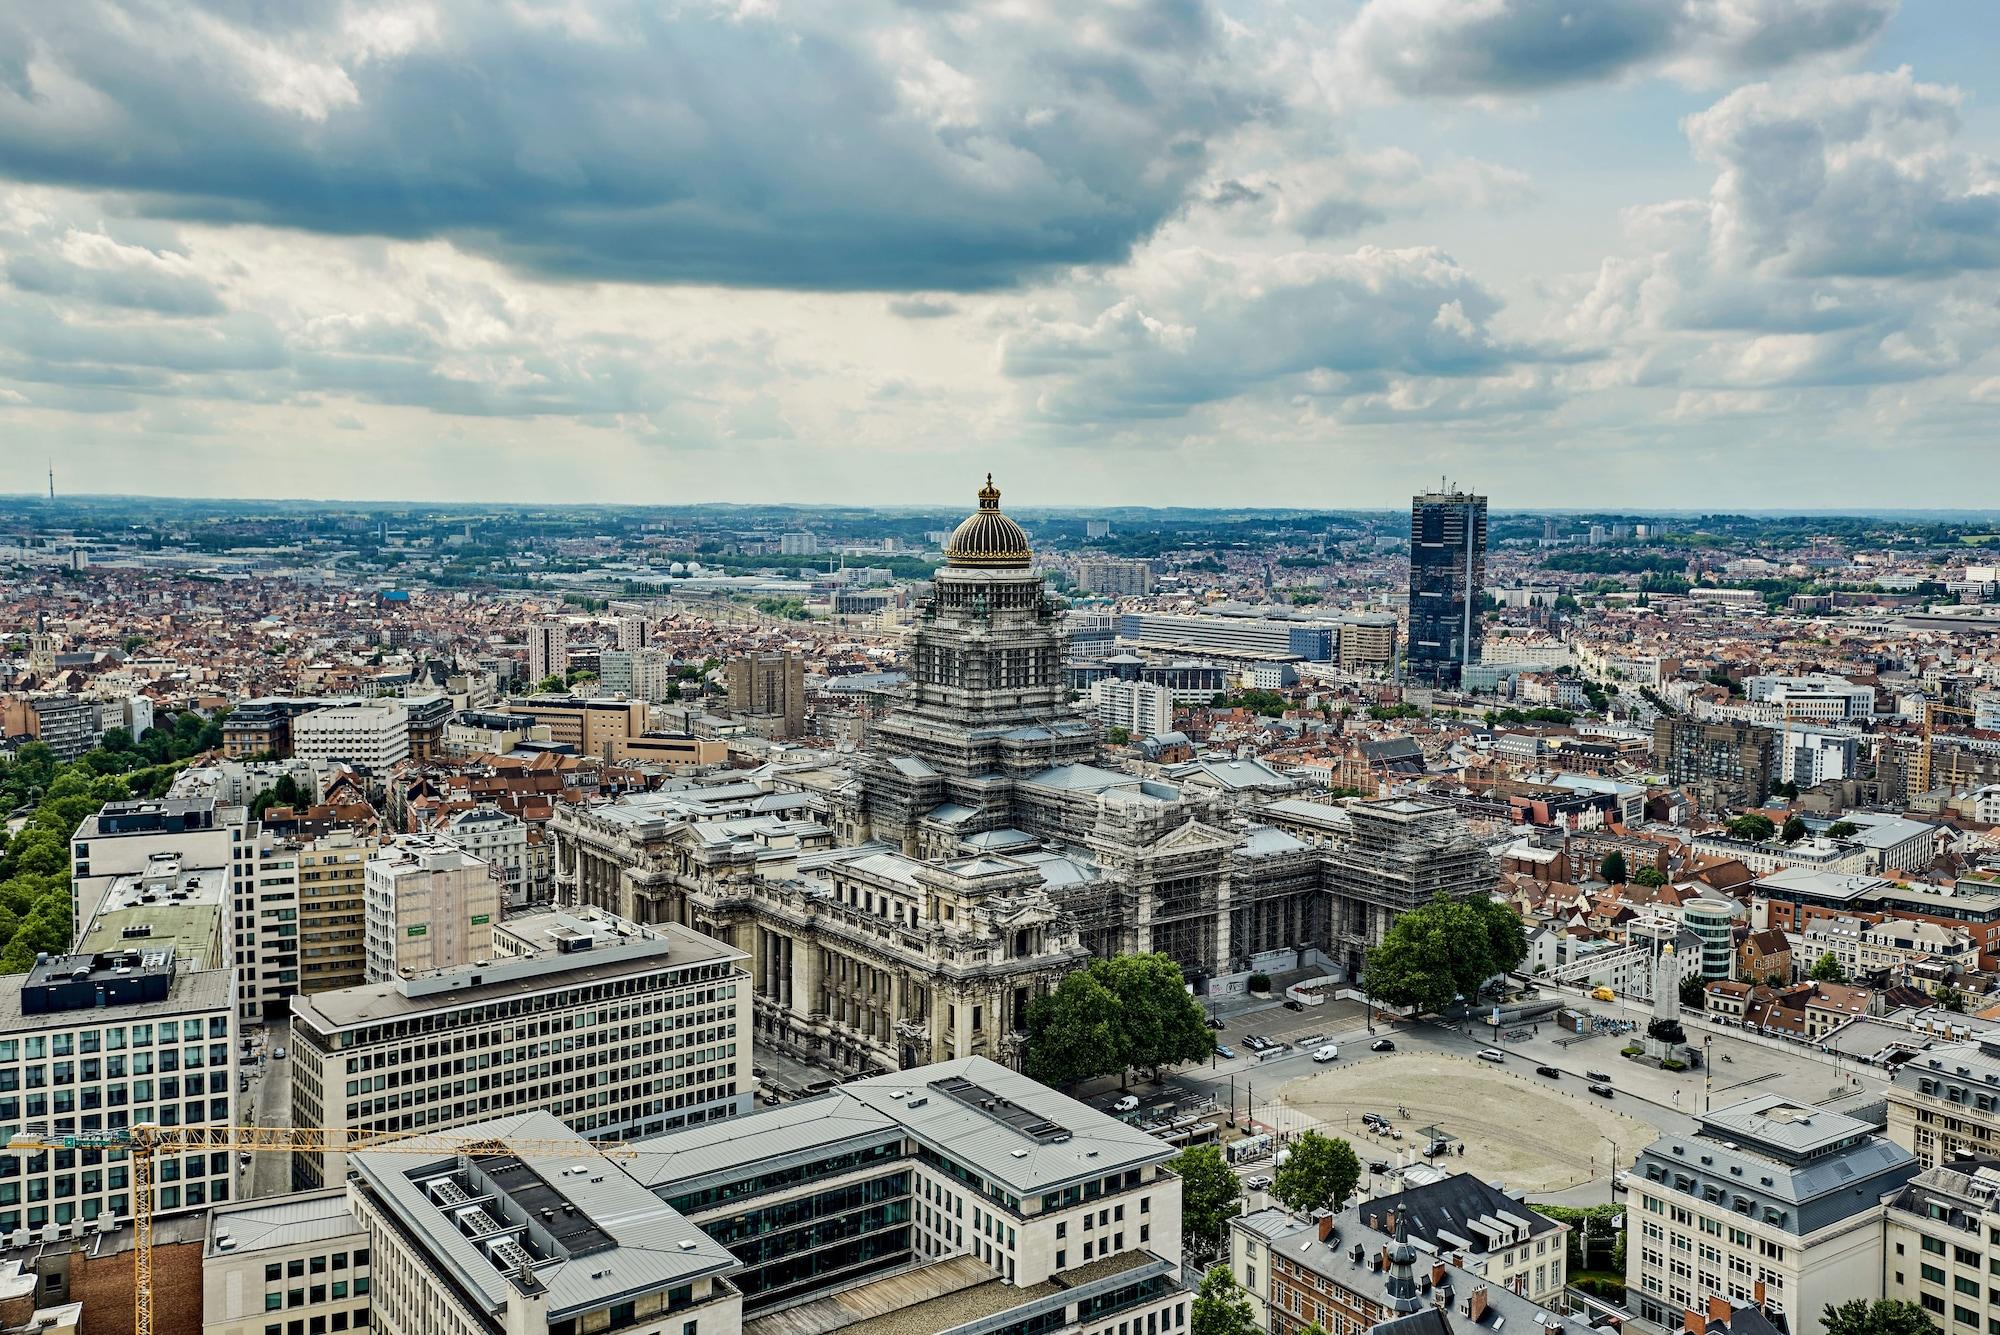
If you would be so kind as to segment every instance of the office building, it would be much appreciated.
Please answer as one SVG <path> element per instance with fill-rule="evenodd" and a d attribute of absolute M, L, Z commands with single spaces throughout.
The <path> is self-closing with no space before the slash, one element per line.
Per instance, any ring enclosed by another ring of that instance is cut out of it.
<path fill-rule="evenodd" d="M 1746 723 L 1706 722 L 1684 716 L 1662 716 L 1654 724 L 1653 758 L 1672 784 L 1696 790 L 1705 810 L 1760 804 L 1774 787 L 1776 768 L 1776 739 L 1772 730 Z"/>
<path fill-rule="evenodd" d="M 814 534 L 807 532 L 784 533 L 780 538 L 780 554 L 792 556 L 809 556 L 819 554 L 821 549 L 818 537 Z"/>
<path fill-rule="evenodd" d="M 617 648 L 622 651 L 630 652 L 647 649 L 651 645 L 652 631 L 652 621 L 646 616 L 623 616 L 616 622 Z"/>
<path fill-rule="evenodd" d="M 1464 667 L 1480 658 L 1482 627 L 1477 598 L 1484 588 L 1487 539 L 1487 500 L 1482 496 L 1451 490 L 1414 496 L 1411 511 L 1410 562 L 1407 656 L 1409 674 L 1417 681 L 1444 686 L 1456 685 Z"/>
<path fill-rule="evenodd" d="M 1699 940 L 1700 966 L 1698 976 L 1704 981 L 1726 980 L 1732 977 L 1735 954 L 1734 933 L 1738 912 L 1733 901 L 1718 897 L 1694 899 L 1686 902 L 1681 907 L 1681 924 Z"/>
<path fill-rule="evenodd" d="M 540 695 L 510 700 L 505 708 L 508 715 L 528 719 L 547 727 L 550 742 L 570 748 L 574 753 L 602 760 L 623 760 L 625 743 L 647 731 L 649 712 L 646 701 L 591 698 L 562 695 Z"/>
<path fill-rule="evenodd" d="M 1974 1158 L 1927 1167 L 1885 1203 L 1883 1297 L 1920 1306 L 1941 1330 L 1970 1335 L 1990 1329 L 2000 1302 L 1989 1292 L 2000 1269 L 2000 1159 Z"/>
<path fill-rule="evenodd" d="M 1854 683 L 1834 675 L 1817 673 L 1797 676 L 1779 675 L 1759 675 L 1746 678 L 1743 683 L 1746 700 L 1752 704 L 1768 706 L 1770 721 L 1852 723 L 1868 722 L 1874 717 L 1875 691 L 1874 686 Z"/>
<path fill-rule="evenodd" d="M 1886 1134 L 1894 1143 L 1911 1152 L 1926 1169 L 1961 1158 L 2000 1159 L 2000 1037 L 1954 1043 L 1934 1044 L 1894 1070 L 1885 1093 L 1887 1108 Z"/>
<path fill-rule="evenodd" d="M 186 799 L 168 798 L 109 802 L 81 821 L 70 842 L 73 935 L 80 934 L 106 892 L 117 879 L 148 871 L 157 855 L 170 855 L 190 869 L 218 869 L 228 877 L 243 839 L 242 812 L 209 798 Z"/>
<path fill-rule="evenodd" d="M 81 697 L 61 693 L 0 697 L 0 731 L 7 736 L 31 738 L 48 746 L 58 762 L 70 762 L 98 745 L 101 735 L 97 703 Z"/>
<path fill-rule="evenodd" d="M 335 1188 L 218 1205 L 210 1214 L 202 1255 L 201 1335 L 270 1335 L 271 1328 L 320 1335 L 367 1329 L 372 1325 L 370 1244 L 367 1234 L 349 1206 L 345 1188 Z"/>
<path fill-rule="evenodd" d="M 725 669 L 728 711 L 763 736 L 789 739 L 804 736 L 805 700 L 803 659 L 795 653 L 750 654 L 730 660 Z"/>
<path fill-rule="evenodd" d="M 564 621 L 544 620 L 531 623 L 527 629 L 528 653 L 528 684 L 531 690 L 550 677 L 565 679 L 568 669 L 568 626 Z"/>
<path fill-rule="evenodd" d="M 1908 1151 L 1875 1134 L 1866 1122 L 1774 1095 L 1762 1095 L 1700 1115 L 1693 1135 L 1664 1134 L 1637 1157 L 1628 1194 L 1626 1277 L 1632 1308 L 1643 1320 L 1671 1325 L 1715 1294 L 1784 1314 L 1794 1335 L 1823 1335 L 1822 1308 L 1850 1299 L 1880 1296 L 1884 1263 L 1883 1198 L 1916 1176 L 1920 1164 Z"/>
<path fill-rule="evenodd" d="M 1130 560 L 1105 557 L 1090 557 L 1082 560 L 1078 566 L 1077 586 L 1081 591 L 1109 596 L 1143 596 L 1154 592 L 1154 573 L 1149 562 L 1141 560 Z"/>
<path fill-rule="evenodd" d="M 408 744 L 407 757 L 413 760 L 429 760 L 444 751 L 444 733 L 455 713 L 452 697 L 442 694 L 408 696 L 402 702 Z"/>
<path fill-rule="evenodd" d="M 299 716 L 332 705 L 334 701 L 313 697 L 261 697 L 236 703 L 223 723 L 223 753 L 230 761 L 262 757 L 285 758 L 292 756 L 292 725 Z"/>
<path fill-rule="evenodd" d="M 632 1139 L 733 1117 L 751 1108 L 749 986 L 741 953 L 674 924 L 646 927 L 596 914 L 543 913 L 511 920 L 484 963 L 305 997 L 293 1009 L 293 1121 L 385 1133 L 442 1129 L 532 1110 L 546 1110 L 583 1135 Z M 340 1180 L 345 1168 L 337 1156 L 295 1155 L 294 1184 L 302 1189 Z"/>
<path fill-rule="evenodd" d="M 460 966 L 491 956 L 493 925 L 501 915 L 503 883 L 493 866 L 439 837 L 411 834 L 383 847 L 367 860 L 364 871 L 364 944 L 367 980 L 372 983 Z"/>
<path fill-rule="evenodd" d="M 74 946 L 79 953 L 96 954 L 125 949 L 172 952 L 186 969 L 228 969 L 234 961 L 232 887 L 239 883 L 228 866 L 198 865 L 185 860 L 179 852 L 155 852 L 140 871 L 105 877 L 101 892 L 76 937 Z"/>
<path fill-rule="evenodd" d="M 483 804 L 475 808 L 455 813 L 438 835 L 443 840 L 491 866 L 502 882 L 504 903 L 507 908 L 523 907 L 529 902 L 532 882 L 527 826 L 519 818 L 492 805 Z"/>
<path fill-rule="evenodd" d="M 600 655 L 599 688 L 605 695 L 658 703 L 669 701 L 676 678 L 672 656 L 662 650 L 643 648 L 634 650 L 606 650 Z"/>
<path fill-rule="evenodd" d="M 1063 615 L 1063 627 L 1066 637 L 1066 661 L 1075 664 L 1097 663 L 1115 654 L 1118 617 L 1109 610 L 1072 609 Z"/>
<path fill-rule="evenodd" d="M 360 1152 L 347 1193 L 352 1211 L 368 1235 L 375 1323 L 388 1332 L 463 1335 L 740 1335 L 742 1296 L 726 1276 L 736 1267 L 733 1256 L 631 1177 L 623 1161 L 610 1158 L 546 1112 L 533 1112 L 479 1124 L 477 1133 L 493 1145 L 470 1153 Z M 519 1155 L 504 1148 L 510 1140 L 535 1147 Z"/>
<path fill-rule="evenodd" d="M 323 708 L 299 716 L 292 721 L 293 754 L 316 762 L 345 764 L 383 774 L 410 756 L 408 713 L 400 704 L 384 703 Z"/>
<path fill-rule="evenodd" d="M 1138 612 L 1121 614 L 1117 619 L 1118 640 L 1141 649 L 1198 654 L 1241 662 L 1280 660 L 1332 661 L 1337 654 L 1341 628 L 1337 623 L 1303 618 L 1260 615 L 1194 614 Z"/>
<path fill-rule="evenodd" d="M 301 992 L 300 842 L 251 828 L 245 841 L 253 852 L 248 877 L 243 878 L 234 901 L 234 938 L 232 956 L 238 974 L 238 1002 L 244 1021 L 281 1020 L 289 1006 L 289 999 Z"/>
<path fill-rule="evenodd" d="M 1142 739 L 1173 731 L 1174 707 L 1173 692 L 1164 686 L 1142 680 L 1130 681 L 1113 677 L 1100 680 L 1092 685 L 1090 695 L 1091 707 L 1099 725 L 1108 733 L 1113 729 L 1122 729 L 1131 739 Z"/>
<path fill-rule="evenodd" d="M 0 976 L 0 1126 L 10 1131 L 31 1122 L 47 1125 L 53 1133 L 115 1131 L 146 1123 L 187 1126 L 235 1124 L 238 1040 L 233 980 L 228 968 L 182 968 L 172 951 L 148 947 L 42 958 L 25 974 Z M 0 1235 L 20 1230 L 64 1230 L 132 1217 L 131 1164 L 124 1151 L 56 1150 L 8 1155 L 9 1170 L 0 1174 Z M 159 1212 L 199 1209 L 231 1199 L 232 1156 L 217 1151 L 168 1158 L 158 1166 L 154 1202 Z"/>
<path fill-rule="evenodd" d="M 299 892 L 299 990 L 306 994 L 359 985 L 366 980 L 366 862 L 379 846 L 377 838 L 359 836 L 351 829 L 339 829 L 297 844 Z"/>
<path fill-rule="evenodd" d="M 1358 613 L 1341 618 L 1339 632 L 1339 664 L 1343 671 L 1359 673 L 1385 673 L 1394 670 L 1397 650 L 1397 618 L 1389 613 Z"/>

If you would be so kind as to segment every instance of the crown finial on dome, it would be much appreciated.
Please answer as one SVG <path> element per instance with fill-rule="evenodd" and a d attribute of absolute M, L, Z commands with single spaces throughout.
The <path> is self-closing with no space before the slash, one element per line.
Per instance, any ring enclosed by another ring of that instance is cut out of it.
<path fill-rule="evenodd" d="M 998 509 L 998 505 L 1000 494 L 998 490 L 993 484 L 992 475 L 989 470 L 986 476 L 986 484 L 978 493 L 981 509 Z"/>

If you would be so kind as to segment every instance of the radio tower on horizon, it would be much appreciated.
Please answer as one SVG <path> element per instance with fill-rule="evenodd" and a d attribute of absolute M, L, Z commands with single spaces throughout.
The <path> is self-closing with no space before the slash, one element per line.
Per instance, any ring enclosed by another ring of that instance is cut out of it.
<path fill-rule="evenodd" d="M 48 478 L 48 500 L 52 505 L 55 500 L 55 492 L 52 459 L 49 461 Z"/>

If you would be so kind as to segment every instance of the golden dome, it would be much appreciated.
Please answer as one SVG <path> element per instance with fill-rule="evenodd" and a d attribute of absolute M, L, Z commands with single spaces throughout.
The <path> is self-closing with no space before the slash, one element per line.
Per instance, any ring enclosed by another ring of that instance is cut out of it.
<path fill-rule="evenodd" d="M 979 491 L 979 508 L 956 528 L 944 548 L 947 564 L 953 567 L 1025 569 L 1032 563 L 1028 537 L 1018 524 L 1003 514 L 999 506 L 1000 494 L 988 473 L 985 486 Z"/>

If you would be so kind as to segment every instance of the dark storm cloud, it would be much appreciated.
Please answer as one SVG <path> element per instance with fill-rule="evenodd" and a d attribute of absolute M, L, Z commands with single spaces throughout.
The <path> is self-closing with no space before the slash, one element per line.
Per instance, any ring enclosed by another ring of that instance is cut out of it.
<path fill-rule="evenodd" d="M 536 274 L 570 278 L 835 289 L 974 290 L 1004 286 L 1057 266 L 1117 260 L 1179 207 L 1208 164 L 1209 142 L 1259 113 L 1259 99 L 1236 85 L 1212 14 L 1191 0 L 1136 0 L 1084 22 L 1060 4 L 987 15 L 882 2 L 747 13 L 649 0 L 561 9 L 464 1 L 371 11 L 127 1 L 14 7 L 1 15 L 0 169 L 16 179 L 127 192 L 158 216 L 405 238 L 440 237 Z"/>

